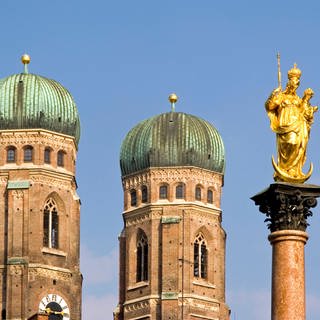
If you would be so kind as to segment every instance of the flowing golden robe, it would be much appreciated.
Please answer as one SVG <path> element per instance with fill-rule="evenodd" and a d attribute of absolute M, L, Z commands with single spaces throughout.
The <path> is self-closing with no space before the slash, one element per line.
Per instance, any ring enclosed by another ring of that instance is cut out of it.
<path fill-rule="evenodd" d="M 312 116 L 308 117 L 306 115 L 310 110 L 309 100 L 305 99 L 306 103 L 295 93 L 286 93 L 286 91 L 282 91 L 278 88 L 272 92 L 265 105 L 270 121 L 271 129 L 276 133 L 277 137 L 278 163 L 278 167 L 285 176 L 291 176 L 293 181 L 296 180 L 303 179 L 307 176 L 301 171 L 306 159 L 306 150 L 309 137 L 309 132 L 313 117 L 313 111 L 311 111 Z M 274 175 L 275 180 L 289 181 L 292 182 L 290 179 L 286 179 L 277 172 Z"/>

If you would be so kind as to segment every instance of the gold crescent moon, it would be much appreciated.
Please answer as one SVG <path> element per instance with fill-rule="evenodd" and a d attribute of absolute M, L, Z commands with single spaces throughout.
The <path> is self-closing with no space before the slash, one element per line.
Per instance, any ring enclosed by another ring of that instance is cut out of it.
<path fill-rule="evenodd" d="M 302 177 L 296 178 L 289 175 L 278 167 L 275 161 L 273 155 L 272 158 L 272 164 L 275 171 L 277 175 L 281 180 L 281 181 L 288 182 L 299 183 L 303 183 L 310 178 L 311 175 L 313 171 L 313 165 L 314 164 L 310 163 L 310 167 L 308 172 Z M 275 180 L 277 180 L 276 177 Z"/>

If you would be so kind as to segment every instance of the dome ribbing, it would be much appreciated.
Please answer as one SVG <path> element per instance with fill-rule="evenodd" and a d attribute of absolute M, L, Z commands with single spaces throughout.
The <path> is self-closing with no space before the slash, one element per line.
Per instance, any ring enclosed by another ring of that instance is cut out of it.
<path fill-rule="evenodd" d="M 0 80 L 0 130 L 13 129 L 31 129 L 36 128 L 49 130 L 69 135 L 74 137 L 78 144 L 80 135 L 80 123 L 77 109 L 74 101 L 70 93 L 59 83 L 53 80 L 37 75 L 25 73 L 16 74 Z"/>
<path fill-rule="evenodd" d="M 189 114 L 174 112 L 169 112 L 151 118 L 141 122 L 130 131 L 125 138 L 122 144 L 120 155 L 120 163 L 122 175 L 123 176 L 151 167 L 188 166 L 194 166 L 214 171 L 223 174 L 225 165 L 225 155 L 223 142 L 218 132 L 211 124 L 204 120 Z"/>

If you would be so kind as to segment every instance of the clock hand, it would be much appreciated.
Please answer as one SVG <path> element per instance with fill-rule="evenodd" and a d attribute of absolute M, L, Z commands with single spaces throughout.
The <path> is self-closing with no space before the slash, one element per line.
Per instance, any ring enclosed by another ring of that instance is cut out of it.
<path fill-rule="evenodd" d="M 44 311 L 48 314 L 54 313 L 53 312 L 50 307 L 47 307 Z"/>
<path fill-rule="evenodd" d="M 64 312 L 62 311 L 55 311 L 50 309 L 52 308 L 49 307 L 44 310 L 44 311 L 49 314 L 51 314 L 64 315 Z"/>
<path fill-rule="evenodd" d="M 52 313 L 59 315 L 64 315 L 64 312 L 62 311 L 52 311 Z"/>

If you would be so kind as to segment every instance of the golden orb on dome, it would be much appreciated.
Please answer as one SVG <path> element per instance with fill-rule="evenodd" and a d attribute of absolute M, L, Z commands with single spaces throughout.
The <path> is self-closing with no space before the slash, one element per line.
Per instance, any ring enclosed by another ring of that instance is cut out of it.
<path fill-rule="evenodd" d="M 175 93 L 171 93 L 173 94 L 170 94 L 168 99 L 170 102 L 171 103 L 176 103 L 178 99 L 178 97 Z"/>
<path fill-rule="evenodd" d="M 23 54 L 21 58 L 22 63 L 25 64 L 29 64 L 31 60 L 30 56 L 27 54 Z"/>

